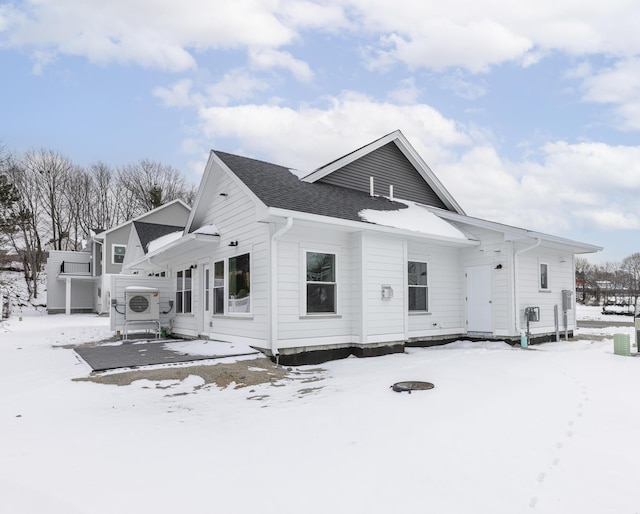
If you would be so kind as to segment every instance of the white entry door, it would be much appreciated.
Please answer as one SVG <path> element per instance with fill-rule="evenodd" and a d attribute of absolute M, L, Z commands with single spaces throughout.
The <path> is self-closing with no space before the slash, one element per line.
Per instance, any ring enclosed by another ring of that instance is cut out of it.
<path fill-rule="evenodd" d="M 492 265 L 489 265 L 467 267 L 465 271 L 466 280 L 467 302 L 467 331 L 476 333 L 493 334 L 493 315 L 492 292 Z"/>

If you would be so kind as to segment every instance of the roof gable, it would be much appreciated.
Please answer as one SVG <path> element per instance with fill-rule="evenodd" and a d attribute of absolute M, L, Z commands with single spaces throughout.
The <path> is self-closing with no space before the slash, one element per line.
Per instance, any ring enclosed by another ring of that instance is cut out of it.
<path fill-rule="evenodd" d="M 368 193 L 348 188 L 328 184 L 303 182 L 287 168 L 266 162 L 217 151 L 217 156 L 251 191 L 265 206 L 355 221 L 363 221 L 358 213 L 363 209 L 384 210 L 393 210 L 406 208 L 406 206 L 383 197 L 371 197 Z"/>
<path fill-rule="evenodd" d="M 370 189 L 370 178 L 373 177 L 374 194 L 390 196 L 390 186 L 393 186 L 393 196 L 399 198 L 464 214 L 462 209 L 440 182 L 431 170 L 409 143 L 401 132 L 397 130 L 316 170 L 301 180 L 311 183 L 325 183 L 359 190 L 368 193 Z"/>
<path fill-rule="evenodd" d="M 393 141 L 385 145 L 342 167 L 317 181 L 316 183 L 325 183 L 354 189 L 365 192 L 370 192 L 370 179 L 373 178 L 374 194 L 382 196 L 391 196 L 391 187 L 393 187 L 393 197 L 412 201 L 439 208 L 448 209 L 445 204 L 433 189 L 418 172 Z"/>
<path fill-rule="evenodd" d="M 121 228 L 131 224 L 136 221 L 141 221 L 153 216 L 153 215 L 165 210 L 172 209 L 176 205 L 181 206 L 184 210 L 184 217 L 187 218 L 191 210 L 191 208 L 183 201 L 179 199 L 176 199 L 144 213 L 132 219 L 126 221 L 112 228 L 106 230 L 96 235 L 96 239 L 104 239 L 105 236 Z"/>
<path fill-rule="evenodd" d="M 133 224 L 137 233 L 140 243 L 144 253 L 148 252 L 149 243 L 159 238 L 172 233 L 179 232 L 183 232 L 184 228 L 185 227 L 142 222 L 140 221 L 134 221 Z"/>

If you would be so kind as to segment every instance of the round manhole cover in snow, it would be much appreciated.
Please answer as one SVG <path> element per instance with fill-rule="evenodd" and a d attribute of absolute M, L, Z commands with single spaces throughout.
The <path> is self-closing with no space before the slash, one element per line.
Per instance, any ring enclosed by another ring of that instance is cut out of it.
<path fill-rule="evenodd" d="M 395 383 L 390 387 L 396 392 L 405 392 L 405 391 L 410 393 L 414 390 L 427 390 L 432 389 L 435 387 L 433 383 L 421 381 L 404 381 Z"/>

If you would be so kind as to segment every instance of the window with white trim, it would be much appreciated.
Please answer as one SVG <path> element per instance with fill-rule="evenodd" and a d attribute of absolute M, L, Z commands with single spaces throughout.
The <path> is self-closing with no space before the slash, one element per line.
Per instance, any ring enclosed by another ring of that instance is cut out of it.
<path fill-rule="evenodd" d="M 224 314 L 224 292 L 225 280 L 224 261 L 219 261 L 214 263 L 213 297 L 213 314 Z"/>
<path fill-rule="evenodd" d="M 227 273 L 228 279 L 227 290 L 227 313 L 251 313 L 250 280 L 250 254 L 248 253 L 229 258 L 227 261 L 228 272 Z"/>
<path fill-rule="evenodd" d="M 428 275 L 427 271 L 428 267 L 426 262 L 414 261 L 408 261 L 408 310 L 411 312 L 428 312 Z"/>
<path fill-rule="evenodd" d="M 332 253 L 327 253 L 307 251 L 305 255 L 306 267 L 306 314 L 337 314 L 337 284 L 336 261 L 336 254 Z"/>
<path fill-rule="evenodd" d="M 113 244 L 112 247 L 112 264 L 121 264 L 123 263 L 126 251 L 126 245 Z"/>
<path fill-rule="evenodd" d="M 176 277 L 176 301 L 175 303 L 176 313 L 192 313 L 192 269 L 185 269 L 177 272 Z"/>
<path fill-rule="evenodd" d="M 539 286 L 540 290 L 549 290 L 549 267 L 547 263 L 539 262 Z"/>
<path fill-rule="evenodd" d="M 209 266 L 204 267 L 203 287 L 204 291 L 203 290 L 204 304 L 204 312 L 209 313 L 210 309 L 211 299 L 210 292 L 211 294 L 211 271 Z"/>

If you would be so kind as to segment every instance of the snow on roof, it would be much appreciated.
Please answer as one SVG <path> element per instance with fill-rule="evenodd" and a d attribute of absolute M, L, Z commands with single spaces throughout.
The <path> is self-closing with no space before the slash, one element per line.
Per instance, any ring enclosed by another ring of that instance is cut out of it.
<path fill-rule="evenodd" d="M 309 174 L 309 172 L 305 170 L 301 170 L 295 169 L 290 168 L 289 171 L 299 179 Z"/>
<path fill-rule="evenodd" d="M 194 231 L 194 233 L 198 234 L 213 235 L 217 236 L 221 234 L 220 233 L 218 227 L 214 224 L 208 224 L 210 225 L 205 225 L 201 227 Z"/>
<path fill-rule="evenodd" d="M 383 211 L 368 209 L 361 210 L 358 215 L 365 221 L 375 224 L 437 236 L 464 240 L 468 240 L 461 231 L 448 222 L 440 218 L 425 207 L 414 202 L 396 199 L 394 199 L 394 202 L 404 203 L 409 208 L 391 211 Z"/>
<path fill-rule="evenodd" d="M 183 231 L 182 230 L 173 232 L 160 237 L 149 242 L 147 251 L 150 253 L 159 249 L 179 239 L 182 235 Z"/>
<path fill-rule="evenodd" d="M 153 287 L 130 285 L 132 286 L 129 286 L 125 287 L 125 291 L 132 292 L 158 292 L 158 289 Z"/>

